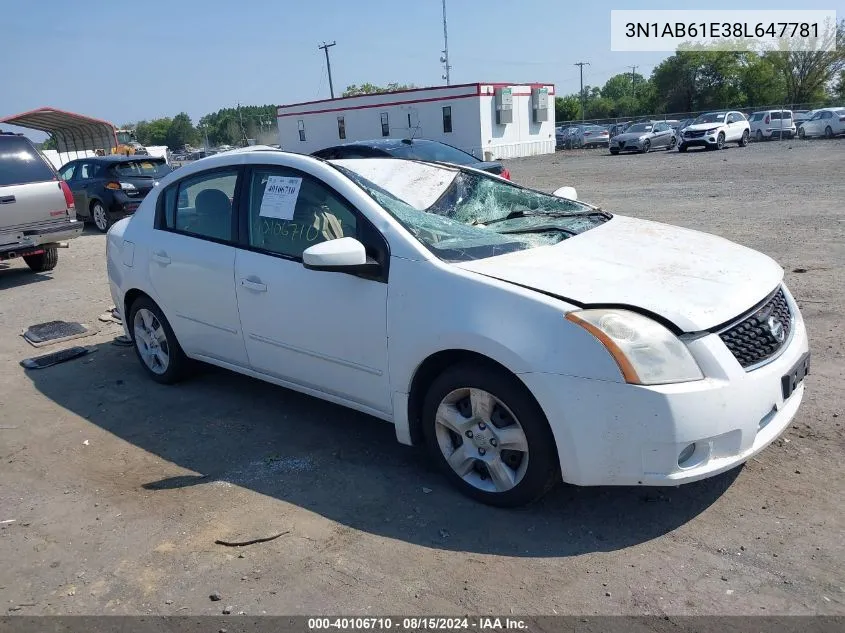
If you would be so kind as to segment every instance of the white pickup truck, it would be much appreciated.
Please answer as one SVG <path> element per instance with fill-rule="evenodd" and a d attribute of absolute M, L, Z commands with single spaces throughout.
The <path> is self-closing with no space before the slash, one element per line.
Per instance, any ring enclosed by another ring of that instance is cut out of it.
<path fill-rule="evenodd" d="M 58 263 L 58 249 L 65 241 L 80 236 L 85 224 L 77 220 L 72 193 L 65 182 L 60 180 L 55 170 L 26 137 L 16 133 L 0 132 L 0 261 L 22 258 L 32 271 L 41 272 L 52 270 Z"/>

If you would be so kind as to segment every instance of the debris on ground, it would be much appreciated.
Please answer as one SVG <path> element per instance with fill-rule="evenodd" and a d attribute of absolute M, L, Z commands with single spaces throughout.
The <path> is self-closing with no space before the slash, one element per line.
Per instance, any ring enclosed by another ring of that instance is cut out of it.
<path fill-rule="evenodd" d="M 128 337 L 124 335 L 119 335 L 112 340 L 112 344 L 118 346 L 124 347 L 128 347 L 132 346 L 132 340 Z"/>
<path fill-rule="evenodd" d="M 19 364 L 26 369 L 35 370 L 49 367 L 90 354 L 96 351 L 96 347 L 85 347 L 77 346 L 36 357 L 24 359 Z"/>
<path fill-rule="evenodd" d="M 33 325 L 26 329 L 22 334 L 26 341 L 35 347 L 39 347 L 97 334 L 97 329 L 81 323 L 56 320 Z"/>
<path fill-rule="evenodd" d="M 248 546 L 254 544 L 266 542 L 274 540 L 284 535 L 289 534 L 292 530 L 286 530 L 286 531 L 275 534 L 271 536 L 242 541 L 227 541 L 220 539 L 215 540 L 215 544 L 223 545 L 229 547 L 237 547 Z"/>
<path fill-rule="evenodd" d="M 219 592 L 214 592 L 209 595 L 209 599 L 212 601 L 219 601 L 223 598 Z"/>

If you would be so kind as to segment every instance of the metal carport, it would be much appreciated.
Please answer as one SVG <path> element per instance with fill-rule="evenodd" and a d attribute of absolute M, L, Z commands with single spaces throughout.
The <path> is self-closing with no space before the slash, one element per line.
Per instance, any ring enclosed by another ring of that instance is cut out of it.
<path fill-rule="evenodd" d="M 49 107 L 41 108 L 0 118 L 0 124 L 4 123 L 45 132 L 53 138 L 58 152 L 67 154 L 74 151 L 79 158 L 79 152 L 87 150 L 93 151 L 102 150 L 106 154 L 110 154 L 112 149 L 118 146 L 114 125 L 106 121 Z"/>

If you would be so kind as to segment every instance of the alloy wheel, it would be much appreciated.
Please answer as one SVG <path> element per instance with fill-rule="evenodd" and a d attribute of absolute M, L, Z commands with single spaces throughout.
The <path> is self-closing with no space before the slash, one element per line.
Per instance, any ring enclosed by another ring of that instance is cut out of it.
<path fill-rule="evenodd" d="M 512 489 L 522 481 L 527 470 L 529 458 L 528 442 L 524 430 L 511 410 L 498 398 L 485 390 L 474 388 L 455 389 L 445 396 L 437 408 L 435 419 L 435 431 L 437 443 L 441 452 L 452 470 L 468 484 L 481 491 L 499 493 Z"/>
<path fill-rule="evenodd" d="M 101 231 L 104 232 L 108 229 L 108 220 L 105 208 L 99 203 L 95 203 L 92 209 L 92 214 L 95 226 Z"/>
<path fill-rule="evenodd" d="M 163 375 L 167 370 L 170 363 L 170 347 L 165 330 L 154 313 L 146 308 L 142 308 L 135 313 L 133 325 L 135 344 L 144 363 L 154 374 Z"/>

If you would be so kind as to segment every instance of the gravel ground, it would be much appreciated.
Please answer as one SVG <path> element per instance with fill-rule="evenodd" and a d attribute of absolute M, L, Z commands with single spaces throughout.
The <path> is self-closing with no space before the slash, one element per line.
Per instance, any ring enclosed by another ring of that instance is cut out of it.
<path fill-rule="evenodd" d="M 111 304 L 106 283 L 103 236 L 89 231 L 63 251 L 53 274 L 33 275 L 21 264 L 0 265 L 0 385 L 0 610 L 20 614 L 220 614 L 224 607 L 249 614 L 365 613 L 370 614 L 845 614 L 845 523 L 843 519 L 843 341 L 841 324 L 845 243 L 845 140 L 765 143 L 715 152 L 665 153 L 613 157 L 598 149 L 508 161 L 515 180 L 547 190 L 574 184 L 582 198 L 617 212 L 716 233 L 769 254 L 781 262 L 807 321 L 814 358 L 803 407 L 783 437 L 744 467 L 705 482 L 664 489 L 562 487 L 528 510 L 505 511 L 474 504 L 453 491 L 418 450 L 396 444 L 392 427 L 367 416 L 215 368 L 176 388 L 156 385 L 144 376 L 131 350 L 110 344 L 120 327 L 96 320 Z M 95 355 L 28 374 L 17 365 L 22 358 L 39 354 L 18 335 L 26 326 L 56 318 L 99 325 L 101 333 L 78 342 L 97 346 Z M 274 541 L 238 548 L 224 547 L 214 541 L 258 538 L 286 531 Z"/>

